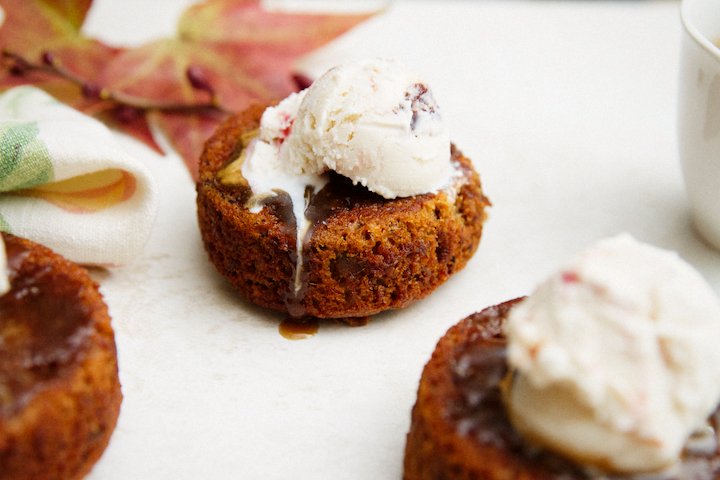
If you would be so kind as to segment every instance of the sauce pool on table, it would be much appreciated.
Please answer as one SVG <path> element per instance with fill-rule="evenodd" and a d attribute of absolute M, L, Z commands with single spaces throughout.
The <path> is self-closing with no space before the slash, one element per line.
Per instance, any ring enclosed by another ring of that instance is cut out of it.
<path fill-rule="evenodd" d="M 312 317 L 302 317 L 298 318 L 294 317 L 288 317 L 279 324 L 279 333 L 285 338 L 292 340 L 299 340 L 311 337 L 319 330 L 319 319 Z"/>

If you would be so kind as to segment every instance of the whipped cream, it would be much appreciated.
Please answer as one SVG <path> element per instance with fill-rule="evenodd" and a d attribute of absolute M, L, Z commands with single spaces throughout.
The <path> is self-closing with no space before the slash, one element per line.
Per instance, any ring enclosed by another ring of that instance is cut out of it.
<path fill-rule="evenodd" d="M 720 304 L 714 292 L 700 274 L 676 254 L 638 242 L 628 235 L 624 234 L 600 242 L 580 254 L 511 311 L 505 327 L 508 344 L 508 360 L 513 376 L 505 391 L 506 406 L 513 424 L 528 439 L 586 465 L 609 471 L 625 473 L 655 472 L 670 468 L 678 461 L 684 445 L 693 432 L 703 427 L 720 400 Z"/>
<path fill-rule="evenodd" d="M 297 226 L 297 264 L 293 288 L 296 294 L 301 290 L 302 244 L 310 225 L 304 213 L 311 195 L 321 189 L 328 181 L 328 171 L 332 170 L 387 198 L 394 198 L 436 192 L 452 185 L 460 170 L 451 160 L 449 134 L 441 119 L 438 107 L 428 87 L 414 75 L 395 62 L 378 58 L 333 68 L 319 78 L 307 90 L 292 94 L 276 106 L 266 109 L 262 116 L 258 136 L 250 142 L 239 161 L 241 174 L 253 192 L 247 207 L 254 213 L 263 209 L 263 201 L 283 190 L 290 197 Z M 237 168 L 232 164 L 227 169 L 231 171 Z"/>

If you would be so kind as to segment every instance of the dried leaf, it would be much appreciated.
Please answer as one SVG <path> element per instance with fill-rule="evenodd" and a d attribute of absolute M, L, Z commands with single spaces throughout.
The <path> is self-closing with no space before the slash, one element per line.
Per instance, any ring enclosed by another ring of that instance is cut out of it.
<path fill-rule="evenodd" d="M 152 120 L 164 133 L 171 142 L 176 151 L 180 153 L 193 179 L 198 180 L 198 160 L 204 144 L 214 131 L 222 120 L 216 115 L 208 115 L 152 112 Z M 188 156 L 187 152 L 192 152 Z"/>
<path fill-rule="evenodd" d="M 5 49 L 9 49 L 33 61 L 40 61 L 44 52 L 51 52 L 56 61 L 79 76 L 91 81 L 95 79 L 106 63 L 122 50 L 85 37 L 80 34 L 79 29 L 92 0 L 67 0 L 63 1 L 39 0 L 2 0 L 1 5 L 5 13 L 5 19 L 0 29 L 0 46 Z M 7 72 L 3 72 L 3 76 L 7 77 Z"/>
<path fill-rule="evenodd" d="M 301 56 L 323 45 L 372 15 L 313 15 L 270 12 L 263 9 L 258 0 L 212 0 L 189 7 L 179 21 L 177 36 L 152 42 L 135 49 L 116 49 L 82 36 L 79 31 L 92 0 L 1 0 L 7 19 L 0 29 L 0 45 L 35 61 L 46 51 L 51 51 L 61 65 L 83 79 L 124 95 L 134 96 L 185 161 L 193 177 L 197 179 L 197 161 L 205 141 L 224 117 L 248 107 L 252 101 L 274 102 L 298 89 L 293 76 L 293 64 Z M 23 83 L 33 83 L 73 107 L 99 117 L 157 149 L 145 116 L 131 119 L 123 118 L 116 102 L 110 102 L 84 96 L 78 87 L 49 74 L 35 71 L 19 77 L 6 70 L 0 72 L 0 89 Z M 188 81 L 189 68 L 204 79 L 201 83 Z M 218 105 L 215 109 L 204 108 L 210 104 Z M 186 108 L 201 104 L 203 108 Z"/>
<path fill-rule="evenodd" d="M 66 0 L 62 1 L 42 0 L 2 0 L 1 5 L 5 13 L 5 20 L 0 29 L 0 46 L 36 63 L 42 63 L 44 53 L 51 52 L 53 61 L 60 67 L 89 82 L 97 82 L 107 63 L 124 50 L 82 36 L 79 31 L 92 0 Z M 143 142 L 155 150 L 161 152 L 144 117 L 135 118 L 130 121 L 120 122 L 112 113 L 117 104 L 90 98 L 83 95 L 81 87 L 53 73 L 32 71 L 19 76 L 7 68 L 0 70 L 0 89 L 7 89 L 17 85 L 32 84 L 44 90 L 57 99 L 85 113 L 96 116 Z"/>
<path fill-rule="evenodd" d="M 192 67 L 199 69 L 212 87 L 220 106 L 226 111 L 235 112 L 244 110 L 255 100 L 267 103 L 274 102 L 297 90 L 297 84 L 293 77 L 293 63 L 301 56 L 323 45 L 367 18 L 371 15 L 309 15 L 266 12 L 256 0 L 212 0 L 190 7 L 180 18 L 177 38 L 159 40 L 133 50 L 122 52 L 104 70 L 101 83 L 128 93 L 148 98 L 161 98 L 166 101 L 197 104 L 209 101 L 208 92 L 193 88 L 187 79 L 187 70 Z M 198 113 L 192 114 L 161 113 L 155 116 L 161 129 L 187 164 L 193 177 L 197 179 L 197 162 L 204 142 L 215 129 L 221 118 Z"/>
<path fill-rule="evenodd" d="M 211 0 L 211 1 L 189 7 L 179 21 L 178 31 L 179 37 L 187 41 L 199 41 L 249 45 L 280 57 L 296 58 L 325 44 L 373 15 L 329 15 L 270 12 L 262 8 L 259 2 L 254 0 Z"/>
<path fill-rule="evenodd" d="M 46 8 L 55 12 L 59 17 L 65 19 L 78 32 L 84 21 L 93 0 L 38 0 L 38 3 L 43 4 Z"/>

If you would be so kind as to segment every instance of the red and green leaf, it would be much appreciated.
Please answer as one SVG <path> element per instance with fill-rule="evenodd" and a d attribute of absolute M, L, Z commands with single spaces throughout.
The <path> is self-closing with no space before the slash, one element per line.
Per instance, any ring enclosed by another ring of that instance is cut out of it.
<path fill-rule="evenodd" d="M 369 17 L 371 15 L 315 15 L 269 12 L 263 9 L 258 0 L 212 0 L 189 7 L 180 19 L 176 37 L 154 41 L 135 49 L 118 49 L 82 36 L 79 29 L 93 0 L 0 0 L 6 15 L 5 23 L 0 27 L 0 45 L 4 51 L 11 51 L 32 62 L 41 62 L 45 52 L 51 52 L 57 64 L 85 82 L 70 82 L 50 72 L 37 69 L 18 76 L 12 65 L 0 71 L 0 89 L 30 83 L 44 89 L 60 100 L 84 112 L 95 116 L 157 149 L 147 122 L 154 121 L 174 148 L 184 159 L 193 177 L 197 177 L 197 160 L 204 142 L 225 116 L 247 108 L 252 101 L 273 102 L 298 89 L 293 74 L 293 64 L 298 58 L 327 43 Z M 98 86 L 117 95 L 100 98 L 83 91 Z M 132 107 L 142 115 L 128 115 L 128 107 Z"/>

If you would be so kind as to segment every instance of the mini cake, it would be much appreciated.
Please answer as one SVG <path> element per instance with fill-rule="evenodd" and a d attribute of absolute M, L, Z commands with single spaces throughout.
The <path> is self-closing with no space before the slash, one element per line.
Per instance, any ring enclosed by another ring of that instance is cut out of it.
<path fill-rule="evenodd" d="M 385 310 L 404 307 L 424 297 L 465 265 L 478 247 L 489 201 L 483 194 L 480 180 L 469 159 L 450 143 L 429 90 L 414 77 L 402 78 L 391 62 L 376 60 L 331 70 L 301 94 L 294 94 L 273 108 L 257 105 L 228 119 L 207 142 L 201 158 L 197 195 L 199 227 L 211 261 L 239 292 L 254 303 L 299 317 L 341 318 L 350 322 Z M 357 84 L 379 89 L 378 102 L 391 104 L 382 111 Z"/>
<path fill-rule="evenodd" d="M 5 480 L 16 479 L 79 479 L 86 475 L 104 451 L 117 420 L 122 397 L 118 375 L 114 336 L 107 310 L 95 283 L 90 279 L 86 271 L 39 244 L 4 233 L 10 290 L 0 297 L 0 478 Z"/>
<path fill-rule="evenodd" d="M 641 479 L 645 480 L 720 479 L 720 426 L 717 347 L 720 334 L 720 307 L 711 289 L 688 265 L 675 269 L 663 254 L 654 257 L 662 267 L 645 270 L 650 288 L 633 273 L 624 278 L 626 285 L 596 280 L 628 272 L 615 270 L 613 256 L 637 271 L 638 263 L 624 255 L 616 256 L 611 250 L 628 246 L 626 239 L 612 239 L 598 246 L 608 257 L 573 264 L 581 268 L 565 268 L 530 297 L 512 300 L 471 315 L 450 329 L 439 342 L 422 375 L 407 438 L 404 466 L 404 480 L 457 479 Z M 546 312 L 566 319 L 552 320 L 555 330 L 542 326 Z M 631 246 L 630 255 L 649 260 L 642 251 Z M 629 302 L 622 292 L 635 296 L 643 290 L 647 293 Z M 650 279 L 660 273 L 673 273 L 672 279 L 663 275 L 660 282 Z M 570 329 L 575 346 L 558 348 L 567 342 Z M 608 340 L 615 348 L 594 349 Z M 652 334 L 638 326 L 658 326 Z M 580 364 L 582 375 L 568 373 Z M 543 368 L 544 374 L 530 374 L 533 368 Z M 592 327 L 607 323 L 601 334 Z M 557 325 L 568 321 L 569 330 Z M 645 378 L 639 372 L 653 372 Z"/>

